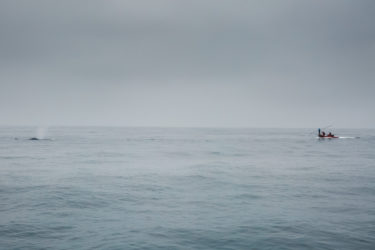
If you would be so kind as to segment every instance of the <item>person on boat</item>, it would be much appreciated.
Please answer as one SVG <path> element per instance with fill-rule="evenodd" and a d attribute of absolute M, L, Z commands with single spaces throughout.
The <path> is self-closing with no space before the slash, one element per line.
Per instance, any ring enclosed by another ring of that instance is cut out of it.
<path fill-rule="evenodd" d="M 325 134 L 322 130 L 322 134 L 320 128 L 319 127 L 318 132 L 318 136 L 320 137 L 324 137 Z"/>
<path fill-rule="evenodd" d="M 330 137 L 334 137 L 334 136 L 330 131 L 329 134 L 326 136 Z"/>

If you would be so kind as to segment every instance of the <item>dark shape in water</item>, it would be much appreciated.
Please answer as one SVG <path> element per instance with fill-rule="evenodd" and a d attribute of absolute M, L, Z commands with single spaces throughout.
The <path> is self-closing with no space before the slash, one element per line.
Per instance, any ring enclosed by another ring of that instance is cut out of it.
<path fill-rule="evenodd" d="M 40 140 L 38 138 L 34 137 L 33 137 L 28 140 Z"/>

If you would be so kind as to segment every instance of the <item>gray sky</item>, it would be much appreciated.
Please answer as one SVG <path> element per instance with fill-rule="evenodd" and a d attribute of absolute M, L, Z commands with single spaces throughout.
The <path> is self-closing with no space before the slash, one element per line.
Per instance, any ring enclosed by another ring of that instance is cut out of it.
<path fill-rule="evenodd" d="M 348 1 L 342 0 L 274 0 L 264 1 L 226 0 L 168 0 L 130 1 L 120 0 L 84 1 L 70 0 L 58 1 L 0 0 L 0 125 L 103 125 L 126 126 L 301 127 L 317 127 L 332 124 L 336 127 L 375 127 L 375 0 Z"/>

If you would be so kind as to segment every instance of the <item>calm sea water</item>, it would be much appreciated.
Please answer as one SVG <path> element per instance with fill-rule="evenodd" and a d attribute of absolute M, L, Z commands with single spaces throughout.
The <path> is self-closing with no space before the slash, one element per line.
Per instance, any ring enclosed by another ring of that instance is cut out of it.
<path fill-rule="evenodd" d="M 375 130 L 336 130 L 336 134 L 360 139 L 317 139 L 310 129 L 184 129 L 140 128 L 49 128 L 45 140 L 32 141 L 27 139 L 36 135 L 36 128 L 2 127 L 0 131 L 0 249 L 375 249 Z"/>

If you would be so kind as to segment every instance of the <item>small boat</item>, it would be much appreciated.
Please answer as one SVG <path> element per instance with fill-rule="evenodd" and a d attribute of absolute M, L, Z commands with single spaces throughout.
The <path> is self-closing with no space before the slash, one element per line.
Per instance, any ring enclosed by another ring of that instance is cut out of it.
<path fill-rule="evenodd" d="M 326 137 L 327 139 L 340 138 L 336 136 L 327 136 L 329 135 L 325 136 L 321 136 L 320 134 L 319 138 L 325 139 Z"/>
<path fill-rule="evenodd" d="M 327 135 L 326 136 L 324 132 L 321 133 L 320 127 L 318 130 L 318 137 L 321 138 L 333 139 L 334 138 L 340 138 L 336 136 L 335 137 L 332 133 L 331 135 L 331 132 Z"/>

